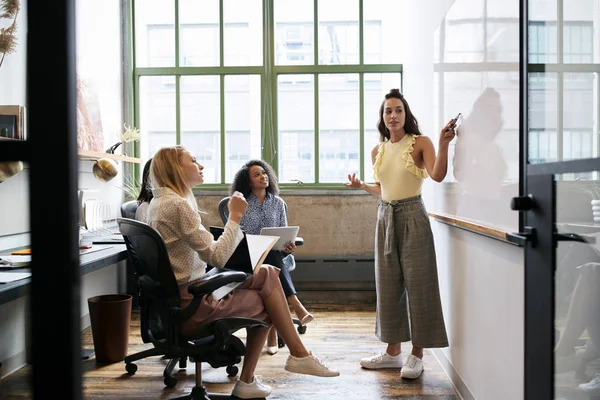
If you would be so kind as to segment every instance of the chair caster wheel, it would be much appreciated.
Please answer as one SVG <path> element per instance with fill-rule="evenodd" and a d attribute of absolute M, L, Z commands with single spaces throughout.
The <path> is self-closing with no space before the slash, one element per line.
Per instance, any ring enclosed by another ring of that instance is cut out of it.
<path fill-rule="evenodd" d="M 303 334 L 305 333 L 307 329 L 306 325 L 301 325 L 297 327 L 297 330 L 299 334 Z"/>
<path fill-rule="evenodd" d="M 137 372 L 138 366 L 135 364 L 131 363 L 127 363 L 126 366 L 126 371 L 130 374 L 135 374 L 136 370 Z"/>
<path fill-rule="evenodd" d="M 176 386 L 177 380 L 175 377 L 171 376 L 168 376 L 164 378 L 164 383 L 167 388 L 172 388 Z"/>
<path fill-rule="evenodd" d="M 237 366 L 233 365 L 226 367 L 226 371 L 228 375 L 228 376 L 232 377 L 237 375 L 239 371 L 239 369 Z"/>

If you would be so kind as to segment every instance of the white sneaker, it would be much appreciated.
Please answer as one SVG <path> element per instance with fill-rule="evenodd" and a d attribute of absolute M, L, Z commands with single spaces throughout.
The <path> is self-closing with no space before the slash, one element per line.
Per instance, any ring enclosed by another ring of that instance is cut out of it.
<path fill-rule="evenodd" d="M 232 396 L 236 396 L 237 398 L 244 399 L 261 398 L 270 395 L 272 388 L 267 385 L 262 383 L 258 376 L 255 376 L 252 383 L 247 383 L 242 381 L 238 379 L 236 382 L 232 392 Z"/>
<path fill-rule="evenodd" d="M 305 357 L 296 357 L 289 355 L 284 368 L 286 371 L 309 375 L 325 377 L 332 377 L 339 376 L 340 373 L 328 367 L 318 358 L 309 351 L 309 355 Z"/>
<path fill-rule="evenodd" d="M 421 358 L 416 357 L 411 354 L 407 359 L 405 366 L 402 368 L 400 376 L 405 379 L 414 379 L 418 378 L 421 374 L 423 370 L 423 362 Z"/>
<path fill-rule="evenodd" d="M 590 394 L 600 394 L 600 374 L 597 374 L 596 377 L 589 382 L 588 383 L 580 384 L 579 387 L 582 391 L 587 393 Z"/>
<path fill-rule="evenodd" d="M 390 355 L 385 351 L 375 356 L 361 359 L 360 364 L 363 368 L 370 369 L 378 369 L 389 368 L 398 369 L 402 368 L 403 364 L 401 353 L 395 356 Z"/>

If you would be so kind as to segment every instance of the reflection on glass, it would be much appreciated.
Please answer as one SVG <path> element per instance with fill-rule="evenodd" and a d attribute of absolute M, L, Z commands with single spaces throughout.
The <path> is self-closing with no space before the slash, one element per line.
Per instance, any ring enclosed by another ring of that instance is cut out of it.
<path fill-rule="evenodd" d="M 180 143 L 193 153 L 200 164 L 204 166 L 204 183 L 221 183 L 220 168 L 220 129 L 221 116 L 220 107 L 220 80 L 219 76 L 208 75 L 210 76 L 185 76 L 181 77 L 180 89 L 181 93 L 180 106 L 181 130 Z"/>
<path fill-rule="evenodd" d="M 481 0 L 458 0 L 453 4 L 436 33 L 437 51 L 434 79 L 434 132 L 430 135 L 436 145 L 439 130 L 452 118 L 461 113 L 456 139 L 449 146 L 449 167 L 444 185 L 433 185 L 436 193 L 429 208 L 432 212 L 448 214 L 510 231 L 518 228 L 518 215 L 510 210 L 508 206 L 510 199 L 518 194 L 519 167 L 519 7 L 519 1 Z"/>
<path fill-rule="evenodd" d="M 313 0 L 275 0 L 274 5 L 275 37 L 275 65 L 314 65 L 314 32 L 313 23 L 314 21 Z"/>
<path fill-rule="evenodd" d="M 572 399 L 593 398 L 600 395 L 600 289 L 600 222 L 600 188 L 599 173 L 594 171 L 589 173 L 589 178 L 574 181 L 564 175 L 556 176 L 557 225 L 556 230 L 560 233 L 574 233 L 582 236 L 586 243 L 558 241 L 555 282 L 555 336 L 557 340 L 554 354 L 555 364 L 555 399 Z"/>
<path fill-rule="evenodd" d="M 360 166 L 359 143 L 359 97 L 358 74 L 324 74 L 319 76 L 319 182 L 325 183 L 330 182 L 342 182 L 346 180 L 349 171 L 359 171 Z"/>
<path fill-rule="evenodd" d="M 309 74 L 303 75 L 293 75 L 283 74 L 278 76 L 277 104 L 278 114 L 277 119 L 279 155 L 279 182 L 304 182 L 309 183 L 315 181 L 314 158 L 315 151 L 314 142 L 315 121 L 314 108 L 314 76 Z"/>
<path fill-rule="evenodd" d="M 219 47 L 219 0 L 211 0 L 199 2 L 195 0 L 179 0 L 179 27 L 180 31 L 179 42 L 180 44 L 179 65 L 183 67 L 210 66 L 218 66 L 220 61 Z M 202 37 L 202 41 L 197 39 Z"/>
<path fill-rule="evenodd" d="M 223 0 L 224 20 L 224 62 L 226 66 L 241 66 L 262 65 L 263 41 L 262 12 L 262 0 Z"/>
<path fill-rule="evenodd" d="M 529 77 L 528 123 L 529 127 L 528 140 L 529 144 L 528 149 L 528 159 L 531 164 L 558 161 L 557 131 L 558 121 L 558 103 L 557 80 L 558 78 L 556 73 L 531 73 Z"/>
<path fill-rule="evenodd" d="M 318 35 L 319 65 L 356 64 L 359 62 L 359 32 L 358 21 L 359 13 L 358 0 L 320 0 L 318 3 L 319 29 Z"/>
<path fill-rule="evenodd" d="M 598 152 L 594 145 L 594 113 L 597 108 L 597 102 L 598 74 L 592 73 L 565 73 L 563 81 L 563 135 L 562 158 L 564 160 L 598 157 Z"/>
<path fill-rule="evenodd" d="M 135 0 L 135 11 L 136 67 L 175 67 L 175 32 L 174 28 L 175 16 L 174 2 L 167 2 L 159 0 Z"/>
<path fill-rule="evenodd" d="M 529 29 L 528 33 L 529 39 L 529 63 L 553 63 L 557 62 L 558 45 L 557 44 L 557 25 L 556 27 L 558 5 L 557 0 L 529 0 L 529 15 Z"/>
<path fill-rule="evenodd" d="M 165 146 L 171 146 L 176 144 L 175 80 L 176 76 L 145 76 L 140 78 L 139 112 L 141 136 L 148 139 L 140 142 L 142 159 L 147 159 L 153 156 L 158 149 Z"/>
<path fill-rule="evenodd" d="M 381 74 L 375 73 L 364 74 L 364 152 L 365 156 L 364 161 L 364 169 L 365 173 L 363 180 L 370 182 L 374 181 L 371 155 L 371 151 L 379 142 L 379 133 L 377 129 L 379 115 L 378 113 L 385 95 L 393 88 L 401 88 L 401 75 L 398 73 L 385 73 Z"/>
<path fill-rule="evenodd" d="M 226 182 L 231 182 L 234 175 L 245 162 L 251 159 L 261 159 L 261 98 L 260 75 L 232 75 L 225 78 L 225 147 L 226 161 L 225 166 Z"/>

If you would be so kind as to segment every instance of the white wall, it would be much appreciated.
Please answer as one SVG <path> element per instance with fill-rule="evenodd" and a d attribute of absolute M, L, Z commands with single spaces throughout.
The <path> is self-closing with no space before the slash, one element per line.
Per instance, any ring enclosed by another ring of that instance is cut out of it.
<path fill-rule="evenodd" d="M 435 354 L 445 367 L 451 378 L 465 399 L 494 400 L 517 400 L 523 398 L 524 309 L 523 249 L 515 246 L 436 222 L 432 222 L 436 245 L 440 286 L 445 319 L 449 337 L 450 348 L 436 350 Z"/>
<path fill-rule="evenodd" d="M 523 249 L 515 246 L 436 222 L 432 220 L 436 246 L 440 286 L 445 319 L 451 347 L 433 351 L 436 355 L 465 399 L 494 400 L 517 400 L 523 398 L 523 341 L 524 335 L 523 312 L 524 305 L 523 288 Z M 454 0 L 431 0 L 427 1 L 409 1 L 404 10 L 400 42 L 406 55 L 403 59 L 404 67 L 404 93 L 425 134 L 436 143 L 441 126 L 434 126 L 434 82 L 433 53 L 434 33 L 446 13 L 453 4 Z M 433 205 L 438 188 L 431 186 L 440 184 L 428 182 L 425 186 L 423 195 L 428 208 Z"/>

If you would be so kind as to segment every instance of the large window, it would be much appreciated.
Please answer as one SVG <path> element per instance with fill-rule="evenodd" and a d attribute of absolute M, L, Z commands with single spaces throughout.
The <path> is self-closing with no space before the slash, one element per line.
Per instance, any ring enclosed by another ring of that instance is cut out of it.
<path fill-rule="evenodd" d="M 142 132 L 140 150 L 142 158 L 149 158 L 162 146 L 182 144 L 194 152 L 204 166 L 205 183 L 227 184 L 242 164 L 253 158 L 262 158 L 274 166 L 282 183 L 325 186 L 346 181 L 348 172 L 357 172 L 366 180 L 372 180 L 370 149 L 379 141 L 376 126 L 379 108 L 384 94 L 392 88 L 401 88 L 402 65 L 398 57 L 397 18 L 401 4 L 395 0 L 210 0 L 200 2 L 192 0 L 134 0 L 134 21 L 136 121 Z"/>

